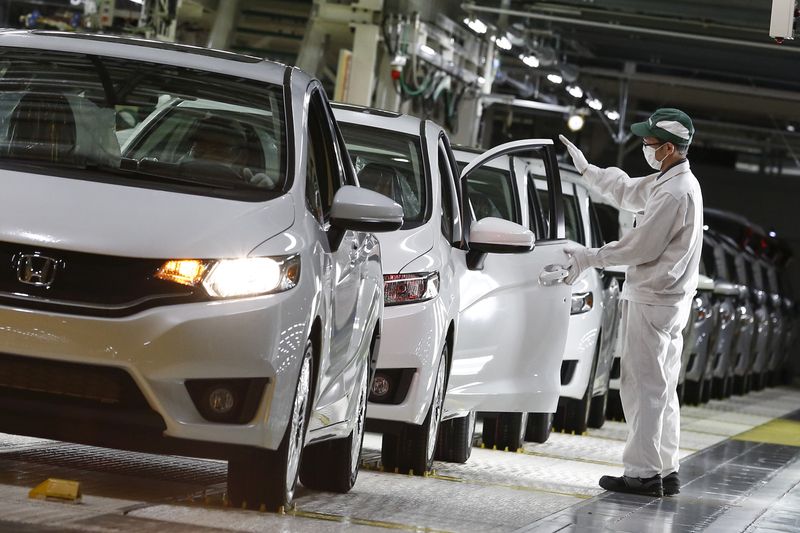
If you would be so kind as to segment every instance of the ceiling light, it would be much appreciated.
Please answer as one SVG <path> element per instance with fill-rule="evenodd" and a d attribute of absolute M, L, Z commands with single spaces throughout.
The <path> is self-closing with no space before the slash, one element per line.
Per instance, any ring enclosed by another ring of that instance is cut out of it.
<path fill-rule="evenodd" d="M 579 114 L 574 114 L 569 117 L 567 122 L 568 128 L 572 131 L 578 131 L 582 129 L 584 125 L 585 121 L 583 117 Z"/>
<path fill-rule="evenodd" d="M 464 22 L 470 29 L 479 34 L 485 34 L 488 28 L 486 24 L 480 20 L 476 18 L 465 18 Z"/>
<path fill-rule="evenodd" d="M 551 82 L 555 84 L 560 84 L 563 82 L 563 78 L 560 75 L 556 74 L 549 74 L 546 78 Z"/>
<path fill-rule="evenodd" d="M 769 237 L 775 238 L 776 236 L 776 232 L 774 231 L 769 231 Z"/>
<path fill-rule="evenodd" d="M 495 44 L 500 48 L 504 50 L 509 50 L 512 48 L 512 44 L 506 36 L 502 36 L 494 39 Z"/>
<path fill-rule="evenodd" d="M 790 132 L 795 132 L 796 130 L 795 126 L 791 124 L 790 124 L 785 128 Z"/>
<path fill-rule="evenodd" d="M 538 57 L 532 55 L 528 55 L 520 54 L 519 57 L 522 62 L 528 66 L 534 68 L 538 68 L 540 64 Z"/>
<path fill-rule="evenodd" d="M 432 48 L 429 46 L 425 44 L 424 44 L 420 46 L 420 51 L 421 51 L 428 55 L 436 55 L 436 51 Z"/>
<path fill-rule="evenodd" d="M 597 98 L 593 98 L 591 97 L 586 99 L 586 104 L 591 108 L 598 111 L 602 109 L 603 108 L 603 104 Z"/>
<path fill-rule="evenodd" d="M 620 115 L 618 111 L 614 110 L 608 110 L 604 113 L 608 119 L 612 121 L 617 121 L 620 119 Z"/>
<path fill-rule="evenodd" d="M 574 85 L 572 86 L 568 86 L 566 89 L 568 93 L 572 96 L 576 98 L 581 98 L 584 94 L 582 89 L 578 86 Z"/>

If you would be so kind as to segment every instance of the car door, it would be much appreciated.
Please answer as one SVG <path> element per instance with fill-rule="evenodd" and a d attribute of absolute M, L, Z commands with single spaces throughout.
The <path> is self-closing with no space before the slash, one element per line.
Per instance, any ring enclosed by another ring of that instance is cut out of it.
<path fill-rule="evenodd" d="M 460 307 L 459 328 L 448 392 L 448 404 L 450 408 L 508 412 L 551 412 L 555 410 L 560 390 L 560 366 L 567 335 L 570 289 L 563 282 L 566 272 L 564 226 L 559 173 L 551 140 L 528 140 L 508 143 L 488 151 L 469 163 L 461 173 L 461 214 L 466 226 L 475 221 L 470 204 L 470 176 L 494 160 L 510 153 L 531 152 L 543 163 L 550 188 L 549 202 L 552 208 L 549 224 L 553 231 L 538 242 L 531 252 L 517 254 L 487 254 L 480 269 L 460 264 Z M 493 203 L 498 212 L 517 217 L 524 207 L 519 198 L 527 198 L 527 181 L 509 173 L 508 182 L 501 187 L 513 189 L 512 205 L 497 205 L 507 194 L 493 194 Z M 465 243 L 469 247 L 469 228 L 465 227 Z M 511 221 L 521 223 L 521 217 Z"/>
<path fill-rule="evenodd" d="M 354 332 L 359 323 L 358 311 L 363 263 L 359 259 L 362 249 L 364 236 L 361 232 L 346 231 L 340 235 L 331 230 L 329 216 L 335 194 L 345 182 L 345 170 L 336 148 L 336 139 L 326 101 L 321 89 L 316 87 L 311 90 L 307 128 L 308 157 L 307 200 L 319 223 L 331 238 L 325 250 L 320 252 L 325 256 L 323 269 L 330 292 L 329 342 L 328 353 L 323 353 L 318 371 L 317 408 L 318 420 L 311 422 L 311 429 L 334 422 L 342 420 L 346 417 L 347 399 L 346 392 L 350 390 L 345 373 L 356 353 L 354 346 Z"/>

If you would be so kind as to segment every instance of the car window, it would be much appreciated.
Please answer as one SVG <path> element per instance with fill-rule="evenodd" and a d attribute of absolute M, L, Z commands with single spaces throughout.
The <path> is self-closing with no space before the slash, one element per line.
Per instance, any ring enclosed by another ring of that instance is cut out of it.
<path fill-rule="evenodd" d="M 580 228 L 580 220 L 577 201 L 574 195 L 567 192 L 563 192 L 564 204 L 565 223 L 566 233 L 566 239 L 583 244 L 585 243 Z"/>
<path fill-rule="evenodd" d="M 339 126 L 358 177 L 360 185 L 390 197 L 404 208 L 404 229 L 421 225 L 425 220 L 427 208 L 427 199 L 430 180 L 423 165 L 420 137 L 392 131 L 347 123 L 339 121 Z"/>
<path fill-rule="evenodd" d="M 446 148 L 441 140 L 438 142 L 438 164 L 441 188 L 441 197 L 442 211 L 441 230 L 443 235 L 449 242 L 453 242 L 454 216 L 454 197 L 455 199 L 452 171 Z"/>
<path fill-rule="evenodd" d="M 467 192 L 476 220 L 488 217 L 500 218 L 517 223 L 521 221 L 517 204 L 511 173 L 507 170 L 484 165 L 471 172 L 467 179 Z M 459 162 L 460 172 L 466 167 L 466 163 Z"/>
<path fill-rule="evenodd" d="M 602 247 L 605 243 L 600 222 L 595 203 L 590 200 L 589 204 L 590 216 L 590 224 L 592 235 L 592 242 L 591 246 L 597 248 Z"/>
<path fill-rule="evenodd" d="M 342 183 L 342 177 L 340 173 L 340 166 L 334 148 L 333 132 L 325 110 L 325 104 L 318 90 L 312 93 L 309 105 L 308 125 L 307 123 L 309 142 L 308 148 L 309 156 L 309 171 L 311 175 L 307 178 L 315 188 L 317 192 L 307 190 L 307 198 L 311 198 L 313 207 L 314 197 L 318 192 L 322 216 L 322 220 L 327 220 L 335 194 Z"/>
<path fill-rule="evenodd" d="M 186 68 L 126 59 L 39 50 L 0 47 L 0 165 L 63 176 L 195 192 L 246 197 L 263 198 L 263 192 L 283 190 L 286 182 L 286 131 L 282 86 Z M 62 168 L 81 171 L 77 173 L 62 172 Z"/>

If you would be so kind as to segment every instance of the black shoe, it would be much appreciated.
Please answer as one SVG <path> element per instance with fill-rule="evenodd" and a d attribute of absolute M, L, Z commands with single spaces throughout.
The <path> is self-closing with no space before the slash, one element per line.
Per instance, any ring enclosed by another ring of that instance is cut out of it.
<path fill-rule="evenodd" d="M 660 497 L 664 495 L 661 476 L 658 474 L 649 478 L 640 478 L 624 476 L 619 477 L 607 476 L 600 477 L 599 485 L 606 490 L 610 491 L 628 493 L 656 497 Z"/>
<path fill-rule="evenodd" d="M 663 491 L 664 495 L 669 496 L 675 495 L 680 493 L 680 483 L 679 479 L 678 472 L 674 472 L 664 477 L 662 481 Z"/>

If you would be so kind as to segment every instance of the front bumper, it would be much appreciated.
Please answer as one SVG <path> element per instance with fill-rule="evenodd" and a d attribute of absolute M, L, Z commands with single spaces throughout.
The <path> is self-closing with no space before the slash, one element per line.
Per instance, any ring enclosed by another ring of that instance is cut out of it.
<path fill-rule="evenodd" d="M 62 414 L 70 419 L 95 421 L 84 432 L 86 444 L 110 445 L 103 435 L 140 427 L 169 440 L 199 441 L 224 445 L 277 448 L 284 433 L 288 418 L 288 402 L 297 378 L 297 365 L 308 335 L 307 312 L 299 301 L 297 290 L 256 298 L 158 307 L 127 317 L 114 319 L 57 314 L 0 306 L 0 352 L 43 361 L 65 362 L 119 369 L 128 375 L 147 403 L 140 416 L 124 410 L 109 414 L 90 406 Z M 266 378 L 267 384 L 252 421 L 242 424 L 212 423 L 202 417 L 184 384 L 188 379 L 221 379 L 225 378 Z M 12 420 L 15 415 L 33 414 L 47 406 L 38 401 L 33 404 L 25 398 L 26 391 L 7 387 L 0 401 L 4 415 L 0 420 L 0 431 L 31 433 Z M 63 424 L 64 431 L 46 436 L 67 440 L 76 440 Z"/>
<path fill-rule="evenodd" d="M 415 369 L 403 399 L 398 404 L 382 403 L 370 401 L 367 413 L 368 419 L 395 422 L 402 422 L 421 425 L 426 417 L 432 398 L 438 361 L 445 343 L 448 325 L 446 311 L 440 297 L 426 302 L 385 307 L 383 315 L 383 325 L 381 342 L 377 363 L 377 373 L 382 369 Z"/>

